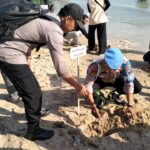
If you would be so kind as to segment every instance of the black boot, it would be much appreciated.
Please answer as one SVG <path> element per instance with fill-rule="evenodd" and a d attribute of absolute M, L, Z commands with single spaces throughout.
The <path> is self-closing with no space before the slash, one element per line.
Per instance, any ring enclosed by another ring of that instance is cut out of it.
<path fill-rule="evenodd" d="M 37 129 L 37 130 L 33 132 L 28 132 L 28 130 L 25 136 L 25 138 L 32 141 L 37 140 L 43 140 L 50 139 L 53 135 L 54 137 L 54 131 L 52 130 L 48 130 L 40 128 Z"/>

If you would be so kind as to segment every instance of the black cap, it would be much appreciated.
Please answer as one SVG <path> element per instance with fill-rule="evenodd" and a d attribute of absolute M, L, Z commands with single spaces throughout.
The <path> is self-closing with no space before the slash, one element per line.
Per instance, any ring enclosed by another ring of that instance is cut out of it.
<path fill-rule="evenodd" d="M 61 16 L 72 16 L 74 20 L 79 20 L 80 21 L 82 19 L 83 15 L 83 10 L 78 4 L 74 3 L 71 3 L 64 6 L 64 7 L 60 9 L 59 14 Z"/>

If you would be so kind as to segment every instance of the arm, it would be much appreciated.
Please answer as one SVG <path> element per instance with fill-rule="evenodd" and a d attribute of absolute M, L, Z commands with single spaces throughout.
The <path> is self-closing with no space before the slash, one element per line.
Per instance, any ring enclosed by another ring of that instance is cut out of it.
<path fill-rule="evenodd" d="M 128 103 L 127 106 L 133 106 L 134 104 L 134 98 L 133 94 L 134 88 L 134 83 L 132 82 L 130 83 L 124 83 L 124 90 L 126 97 Z"/>
<path fill-rule="evenodd" d="M 104 11 L 105 11 L 110 7 L 110 3 L 109 0 L 105 0 L 105 6 Z"/>
<path fill-rule="evenodd" d="M 49 34 L 48 34 L 47 38 L 49 50 L 55 67 L 56 71 L 58 75 L 59 76 L 63 78 L 63 80 L 64 80 L 76 89 L 78 93 L 82 96 L 84 96 L 88 95 L 88 91 L 86 87 L 84 86 L 71 75 L 68 71 L 65 61 L 65 59 L 63 51 L 63 32 L 61 35 L 60 32 L 53 32 Z"/>
<path fill-rule="evenodd" d="M 91 12 L 88 2 L 87 4 L 87 8 L 89 13 L 91 13 Z"/>
<path fill-rule="evenodd" d="M 86 97 L 88 102 L 91 107 L 93 116 L 95 116 L 97 118 L 101 117 L 100 116 L 100 114 L 98 108 L 97 109 L 93 96 L 92 92 L 93 94 L 93 86 L 97 72 L 98 67 L 96 63 L 94 63 L 92 64 L 88 67 L 86 79 L 86 86 L 90 93 L 86 96 L 88 97 Z"/>
<path fill-rule="evenodd" d="M 132 113 L 131 114 L 133 119 L 134 118 L 136 117 L 136 113 L 133 107 L 134 106 L 133 95 L 134 94 L 126 94 L 127 100 L 128 102 L 126 112 Z"/>
<path fill-rule="evenodd" d="M 79 94 L 79 95 L 83 96 L 87 96 L 89 93 L 88 89 L 83 85 L 78 82 L 73 76 L 69 75 L 65 76 L 63 76 L 63 80 L 64 80 L 76 89 Z"/>
<path fill-rule="evenodd" d="M 126 61 L 123 65 L 123 69 L 124 81 L 124 92 L 126 93 L 126 97 L 128 102 L 127 107 L 127 112 L 131 113 L 131 114 L 133 118 L 137 115 L 136 114 L 133 107 L 134 103 L 133 95 L 134 91 L 134 82 L 133 84 L 134 80 L 134 75 L 132 67 L 130 61 L 128 61 L 125 57 Z"/>
<path fill-rule="evenodd" d="M 92 93 L 89 93 L 87 97 L 87 99 L 91 108 L 92 112 L 92 114 L 95 118 L 99 118 L 100 116 L 99 110 L 96 105 L 94 101 L 94 99 Z"/>
<path fill-rule="evenodd" d="M 128 93 L 127 95 L 126 93 L 126 97 L 128 102 L 128 106 L 133 106 L 134 105 L 133 94 L 132 93 Z"/>
<path fill-rule="evenodd" d="M 79 27 L 78 25 L 76 29 L 77 31 L 80 30 L 84 36 L 88 39 L 88 34 L 84 26 L 81 24 Z"/>

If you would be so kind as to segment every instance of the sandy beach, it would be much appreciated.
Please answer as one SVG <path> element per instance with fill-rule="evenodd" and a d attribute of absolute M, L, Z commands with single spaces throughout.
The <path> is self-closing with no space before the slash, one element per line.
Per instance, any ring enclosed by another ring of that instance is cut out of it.
<path fill-rule="evenodd" d="M 38 53 L 34 51 L 32 55 L 32 59 L 31 68 L 40 84 L 43 94 L 43 107 L 49 108 L 51 112 L 49 115 L 41 119 L 41 127 L 48 129 L 54 129 L 55 135 L 51 139 L 43 141 L 35 141 L 33 142 L 28 140 L 23 137 L 26 131 L 26 122 L 23 103 L 21 100 L 18 104 L 14 104 L 8 101 L 8 96 L 3 79 L 0 75 L 0 149 L 3 150 L 65 150 L 96 150 L 94 149 L 103 150 L 150 150 L 150 65 L 142 60 L 144 52 L 138 51 L 134 48 L 138 45 L 125 40 L 107 41 L 113 47 L 120 48 L 125 55 L 130 59 L 133 66 L 135 75 L 143 86 L 142 93 L 134 95 L 135 107 L 137 113 L 137 117 L 134 121 L 130 115 L 125 113 L 126 107 L 110 103 L 105 106 L 100 110 L 102 115 L 101 119 L 95 119 L 91 114 L 90 108 L 87 102 L 84 98 L 80 98 L 80 115 L 77 114 L 78 109 L 77 104 L 77 95 L 74 89 L 60 78 L 57 75 L 48 50 L 44 48 L 39 51 Z M 97 56 L 94 52 L 80 58 L 80 73 L 79 80 L 84 83 L 84 78 L 85 80 L 87 66 Z M 77 77 L 77 60 L 70 59 L 70 47 L 65 46 L 64 49 L 65 58 L 69 69 L 72 74 Z M 87 44 L 86 38 L 81 37 L 82 44 Z M 103 91 L 107 97 L 110 90 L 109 88 Z M 124 99 L 124 95 L 120 98 Z"/>

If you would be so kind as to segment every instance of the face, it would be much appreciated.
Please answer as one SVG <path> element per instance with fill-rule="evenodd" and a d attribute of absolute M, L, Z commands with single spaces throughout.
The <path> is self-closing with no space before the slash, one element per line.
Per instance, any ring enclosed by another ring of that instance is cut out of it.
<path fill-rule="evenodd" d="M 114 81 L 116 78 L 119 72 L 117 71 L 119 70 L 114 70 L 110 68 L 109 67 L 103 60 L 102 66 L 100 67 L 102 67 L 102 71 L 100 75 L 99 76 L 102 80 L 109 83 Z"/>
<path fill-rule="evenodd" d="M 82 20 L 82 23 L 85 25 L 89 23 L 89 18 L 86 18 Z"/>
<path fill-rule="evenodd" d="M 76 26 L 76 22 L 75 21 L 71 16 L 65 16 L 67 17 L 62 17 L 61 20 L 61 24 L 62 30 L 66 33 L 74 30 Z"/>
<path fill-rule="evenodd" d="M 107 72 L 110 73 L 108 72 L 115 73 L 117 71 L 110 68 L 109 67 L 106 63 L 107 62 L 103 61 L 102 66 L 103 72 Z"/>

